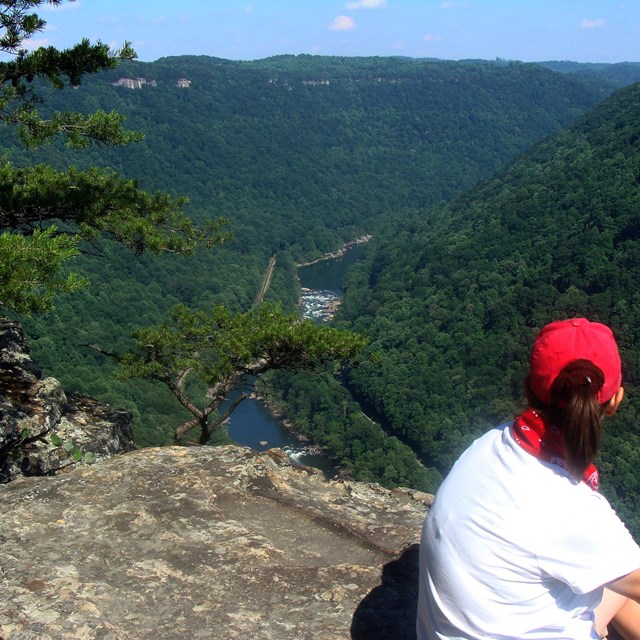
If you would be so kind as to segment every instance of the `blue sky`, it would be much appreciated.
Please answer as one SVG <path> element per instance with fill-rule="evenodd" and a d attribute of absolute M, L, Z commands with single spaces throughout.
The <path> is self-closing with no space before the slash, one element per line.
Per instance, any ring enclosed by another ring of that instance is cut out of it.
<path fill-rule="evenodd" d="M 450 59 L 480 58 L 489 59 L 502 58 L 521 61 L 568 60 L 583 62 L 640 61 L 640 0 L 164 0 L 77 0 L 64 3 L 56 8 L 39 10 L 49 25 L 31 44 L 49 44 L 59 47 L 69 46 L 84 36 L 116 46 L 127 40 L 132 42 L 141 60 L 151 61 L 163 56 L 187 54 L 207 55 L 236 60 L 253 60 L 284 53 L 353 56 L 387 56 L 396 55 Z"/>

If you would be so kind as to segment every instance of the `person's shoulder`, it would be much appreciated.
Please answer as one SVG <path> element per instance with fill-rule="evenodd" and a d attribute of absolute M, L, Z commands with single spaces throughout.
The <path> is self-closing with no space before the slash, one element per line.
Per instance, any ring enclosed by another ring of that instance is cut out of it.
<path fill-rule="evenodd" d="M 502 442 L 505 436 L 509 431 L 511 422 L 492 427 L 489 429 L 475 440 L 470 447 L 490 447 Z"/>

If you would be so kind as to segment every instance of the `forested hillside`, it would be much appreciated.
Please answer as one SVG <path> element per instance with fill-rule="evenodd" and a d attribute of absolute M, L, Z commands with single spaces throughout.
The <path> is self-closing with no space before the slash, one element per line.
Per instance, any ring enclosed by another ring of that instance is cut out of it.
<path fill-rule="evenodd" d="M 178 301 L 200 309 L 221 301 L 236 310 L 249 308 L 258 290 L 270 255 L 277 253 L 277 267 L 270 294 L 292 308 L 296 300 L 294 259 L 313 257 L 363 233 L 379 233 L 467 190 L 528 147 L 570 123 L 609 92 L 606 84 L 555 73 L 535 65 L 439 62 L 392 58 L 327 58 L 308 56 L 283 56 L 250 64 L 203 57 L 168 58 L 152 63 L 123 63 L 118 69 L 87 80 L 73 92 L 44 91 L 48 109 L 115 110 L 126 115 L 128 127 L 144 132 L 145 142 L 125 148 L 100 147 L 73 153 L 54 145 L 29 153 L 18 146 L 7 129 L 0 132 L 7 158 L 18 165 L 43 160 L 57 166 L 111 166 L 124 175 L 137 178 L 141 187 L 190 197 L 187 211 L 197 222 L 206 217 L 226 216 L 235 239 L 226 246 L 183 260 L 171 256 L 131 258 L 116 243 L 85 247 L 88 253 L 77 267 L 91 279 L 91 287 L 57 302 L 56 310 L 25 322 L 36 357 L 47 372 L 60 378 L 67 389 L 92 395 L 134 411 L 139 445 L 165 442 L 180 417 L 171 398 L 161 389 L 145 384 L 113 381 L 109 362 L 81 345 L 96 343 L 113 352 L 126 348 L 131 329 L 157 321 Z"/>
<path fill-rule="evenodd" d="M 81 110 L 114 109 L 126 116 L 128 127 L 144 133 L 145 143 L 124 149 L 99 149 L 70 158 L 54 148 L 38 154 L 54 163 L 106 164 L 139 180 L 144 187 L 190 196 L 194 217 L 211 210 L 228 215 L 237 238 L 254 253 L 258 249 L 266 255 L 287 248 L 297 257 L 318 255 L 363 231 L 370 231 L 391 215 L 396 219 L 459 194 L 550 133 L 569 124 L 609 92 L 604 83 L 558 74 L 531 64 L 490 65 L 483 63 L 425 62 L 400 58 L 331 58 L 307 56 L 283 56 L 250 63 L 202 57 L 165 58 L 153 63 L 123 63 L 118 69 L 87 80 L 75 91 L 46 96 L 53 109 L 60 104 Z M 14 149 L 12 158 L 24 155 Z"/>
<path fill-rule="evenodd" d="M 624 62 L 612 64 L 606 63 L 579 63 L 568 61 L 549 61 L 538 63 L 546 68 L 563 73 L 571 74 L 582 77 L 585 79 L 602 80 L 615 87 L 620 88 L 634 83 L 640 81 L 640 63 L 636 62 Z"/>
<path fill-rule="evenodd" d="M 605 493 L 611 496 L 637 535 L 640 531 L 640 436 L 637 417 L 640 412 L 640 291 L 640 83 L 621 90 L 585 115 L 577 124 L 546 140 L 488 181 L 448 205 L 434 209 L 393 238 L 374 240 L 369 261 L 351 274 L 341 318 L 352 327 L 371 334 L 370 358 L 350 373 L 350 387 L 378 415 L 394 434 L 412 445 L 426 465 L 445 473 L 466 443 L 492 425 L 513 417 L 520 404 L 530 345 L 537 330 L 551 320 L 579 315 L 610 324 L 619 340 L 623 362 L 623 383 L 628 393 L 618 415 L 607 423 L 602 463 Z"/>

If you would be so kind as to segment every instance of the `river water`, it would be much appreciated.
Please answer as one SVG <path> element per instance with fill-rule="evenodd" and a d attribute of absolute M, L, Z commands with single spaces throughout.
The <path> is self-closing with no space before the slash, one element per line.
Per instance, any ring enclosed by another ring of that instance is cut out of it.
<path fill-rule="evenodd" d="M 335 309 L 341 298 L 344 278 L 349 267 L 362 258 L 365 244 L 355 244 L 340 257 L 327 259 L 299 268 L 298 275 L 302 289 L 301 302 L 301 312 L 304 317 L 311 318 L 318 322 L 326 322 L 332 319 Z"/>
<path fill-rule="evenodd" d="M 322 469 L 330 477 L 334 477 L 337 472 L 327 457 L 310 452 L 308 444 L 298 438 L 279 420 L 273 417 L 260 401 L 253 399 L 247 399 L 236 408 L 227 423 L 229 437 L 238 444 L 249 447 L 257 451 L 262 451 L 275 447 L 283 449 L 288 455 L 292 462 Z M 334 309 L 342 294 L 342 284 L 348 268 L 363 256 L 364 244 L 354 245 L 342 256 L 321 261 L 299 268 L 298 274 L 303 292 L 301 302 L 301 314 L 318 322 L 327 322 L 331 317 Z"/>

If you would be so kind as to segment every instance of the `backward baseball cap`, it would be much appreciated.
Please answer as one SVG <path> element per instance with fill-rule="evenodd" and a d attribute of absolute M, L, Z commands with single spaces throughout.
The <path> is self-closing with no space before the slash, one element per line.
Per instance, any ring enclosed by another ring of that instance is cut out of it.
<path fill-rule="evenodd" d="M 610 400 L 621 385 L 622 378 L 619 351 L 611 329 L 605 325 L 582 318 L 575 318 L 567 320 L 552 322 L 541 329 L 534 342 L 530 361 L 529 384 L 532 391 L 543 403 L 552 404 L 552 386 L 556 378 L 565 366 L 576 360 L 589 360 L 603 371 L 605 379 L 604 384 L 597 393 L 598 401 L 603 404 Z"/>

